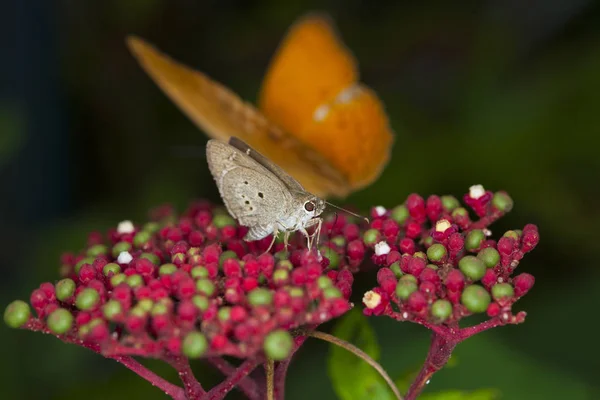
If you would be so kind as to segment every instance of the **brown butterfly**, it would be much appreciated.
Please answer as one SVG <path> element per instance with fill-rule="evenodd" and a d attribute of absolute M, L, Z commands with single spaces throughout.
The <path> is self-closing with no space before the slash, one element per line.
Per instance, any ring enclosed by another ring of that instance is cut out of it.
<path fill-rule="evenodd" d="M 278 165 L 297 180 L 310 192 L 324 198 L 331 196 L 343 197 L 372 183 L 379 175 L 389 159 L 393 138 L 383 106 L 373 91 L 358 81 L 357 65 L 352 55 L 335 33 L 328 18 L 311 13 L 294 24 L 281 44 L 269 67 L 261 89 L 258 108 L 242 100 L 234 92 L 203 74 L 170 58 L 139 38 L 129 36 L 128 45 L 142 66 L 158 85 L 188 116 L 191 120 L 211 137 L 226 141 L 232 136 L 237 136 Z"/>

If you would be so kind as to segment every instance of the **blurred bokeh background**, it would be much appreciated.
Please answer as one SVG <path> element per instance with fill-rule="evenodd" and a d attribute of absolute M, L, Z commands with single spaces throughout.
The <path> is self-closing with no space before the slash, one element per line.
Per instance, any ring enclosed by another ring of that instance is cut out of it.
<path fill-rule="evenodd" d="M 385 104 L 397 136 L 391 162 L 378 182 L 346 200 L 364 210 L 373 205 L 393 206 L 403 201 L 410 192 L 462 195 L 471 184 L 480 183 L 492 190 L 508 190 L 515 202 L 514 211 L 495 226 L 496 233 L 531 222 L 540 225 L 541 245 L 518 267 L 537 276 L 536 287 L 515 307 L 529 312 L 525 325 L 499 328 L 462 343 L 456 351 L 457 365 L 436 374 L 427 390 L 497 388 L 504 399 L 600 399 L 597 309 L 600 284 L 598 229 L 600 222 L 600 6 L 591 0 L 390 1 L 347 1 L 126 0 L 84 1 L 11 0 L 0 2 L 0 189 L 0 302 L 2 309 L 14 298 L 26 298 L 40 282 L 56 280 L 60 252 L 83 247 L 87 231 L 107 228 L 126 218 L 143 222 L 149 208 L 169 201 L 179 208 L 198 196 L 219 200 L 201 153 L 206 139 L 141 70 L 123 43 L 126 34 L 135 33 L 157 45 L 163 51 L 226 84 L 246 99 L 254 101 L 270 58 L 289 25 L 308 10 L 324 10 L 332 16 L 343 38 L 360 62 L 362 80 L 378 92 Z M 0 398 L 5 399 L 162 399 L 166 396 L 114 362 L 40 334 L 13 330 L 0 326 Z M 381 361 L 394 377 L 424 360 L 428 337 L 426 329 L 382 319 L 372 321 L 384 352 Z M 310 341 L 293 362 L 288 382 L 288 399 L 335 399 L 326 371 L 327 345 Z M 195 369 L 205 382 L 215 382 L 220 376 L 198 362 Z M 373 274 L 360 274 L 356 297 L 374 282 Z M 174 379 L 172 371 L 157 365 L 157 370 Z"/>

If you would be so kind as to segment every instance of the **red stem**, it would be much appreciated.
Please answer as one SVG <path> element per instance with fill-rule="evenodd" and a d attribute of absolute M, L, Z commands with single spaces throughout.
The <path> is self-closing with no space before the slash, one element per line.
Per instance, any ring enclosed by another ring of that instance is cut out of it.
<path fill-rule="evenodd" d="M 275 371 L 274 384 L 274 398 L 277 400 L 283 400 L 285 395 L 285 382 L 288 368 L 292 358 L 295 353 L 308 337 L 306 336 L 296 336 L 295 339 L 295 345 L 289 357 L 285 360 L 279 363 Z"/>
<path fill-rule="evenodd" d="M 442 368 L 448 361 L 455 347 L 461 340 L 453 335 L 444 336 L 434 332 L 432 334 L 432 338 L 428 354 L 424 364 L 419 373 L 411 385 L 405 397 L 405 400 L 414 400 L 421 392 L 433 374 Z"/>
<path fill-rule="evenodd" d="M 237 388 L 250 400 L 260 400 L 261 396 L 261 390 L 253 379 L 249 377 L 245 377 L 237 384 Z M 221 357 L 211 357 L 206 360 L 226 376 L 233 374 L 235 370 L 235 367 Z"/>
<path fill-rule="evenodd" d="M 264 361 L 256 358 L 252 360 L 248 360 L 242 363 L 233 373 L 229 374 L 225 380 L 218 385 L 214 387 L 203 396 L 200 398 L 203 400 L 220 400 L 235 387 L 261 363 Z"/>
<path fill-rule="evenodd" d="M 170 357 L 164 359 L 175 369 L 176 369 L 181 380 L 184 385 L 185 392 L 187 396 L 187 398 L 192 399 L 198 398 L 206 393 L 199 381 L 196 379 L 194 374 L 189 363 L 188 359 L 184 357 Z"/>
<path fill-rule="evenodd" d="M 174 400 L 187 400 L 184 389 L 167 381 L 153 372 L 131 357 L 129 356 L 110 355 L 105 357 L 115 360 L 142 378 L 146 380 L 154 386 L 159 388 Z M 98 354 L 103 355 L 98 345 L 85 342 L 78 338 L 72 335 L 54 335 L 42 322 L 32 317 L 22 328 L 55 336 L 60 340 L 64 342 L 78 345 L 93 351 Z"/>

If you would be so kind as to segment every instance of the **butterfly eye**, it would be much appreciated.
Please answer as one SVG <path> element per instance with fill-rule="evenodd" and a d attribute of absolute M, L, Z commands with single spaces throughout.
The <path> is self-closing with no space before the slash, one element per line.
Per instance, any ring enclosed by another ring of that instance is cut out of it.
<path fill-rule="evenodd" d="M 313 201 L 309 201 L 304 204 L 305 211 L 311 212 L 315 210 L 315 203 Z"/>

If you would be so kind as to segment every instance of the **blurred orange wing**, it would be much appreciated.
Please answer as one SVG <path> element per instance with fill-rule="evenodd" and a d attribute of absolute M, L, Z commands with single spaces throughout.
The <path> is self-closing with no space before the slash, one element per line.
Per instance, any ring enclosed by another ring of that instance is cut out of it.
<path fill-rule="evenodd" d="M 231 136 L 237 136 L 266 156 L 303 184 L 307 191 L 323 197 L 330 195 L 345 196 L 349 190 L 346 180 L 321 154 L 294 137 L 288 134 L 269 121 L 254 107 L 241 99 L 227 88 L 198 71 L 192 69 L 170 58 L 139 38 L 129 36 L 127 43 L 141 65 L 157 84 L 188 117 L 211 137 L 226 141 Z"/>
<path fill-rule="evenodd" d="M 364 85 L 358 83 L 358 70 L 353 56 L 336 34 L 328 18 L 317 14 L 310 14 L 294 24 L 282 42 L 272 61 L 263 83 L 258 106 L 270 120 L 319 152 L 346 178 L 351 192 L 368 185 L 377 178 L 389 159 L 393 137 L 383 105 L 373 91 Z"/>

